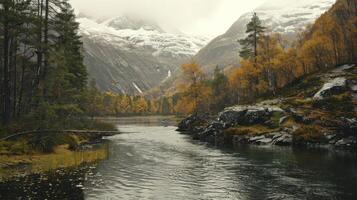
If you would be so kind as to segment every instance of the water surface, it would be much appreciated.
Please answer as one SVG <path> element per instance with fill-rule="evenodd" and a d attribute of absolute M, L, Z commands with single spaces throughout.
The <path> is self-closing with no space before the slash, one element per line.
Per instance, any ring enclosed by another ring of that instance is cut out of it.
<path fill-rule="evenodd" d="M 137 118 L 111 119 L 110 121 L 117 124 L 121 131 L 126 133 L 109 138 L 109 155 L 107 159 L 92 166 L 87 166 L 77 169 L 65 176 L 56 176 L 56 171 L 46 182 L 36 179 L 35 184 L 40 189 L 51 192 L 46 185 L 50 184 L 53 177 L 58 177 L 58 190 L 71 199 L 180 199 L 188 200 L 205 199 L 323 199 L 357 199 L 357 159 L 355 155 L 350 153 L 342 153 L 320 150 L 301 150 L 288 148 L 266 147 L 241 147 L 237 149 L 219 149 L 193 140 L 189 137 L 176 132 L 175 122 L 173 117 L 162 123 L 163 118 L 150 117 L 148 118 Z M 12 183 L 15 187 L 21 185 Z M 43 198 L 47 194 L 41 194 Z"/>

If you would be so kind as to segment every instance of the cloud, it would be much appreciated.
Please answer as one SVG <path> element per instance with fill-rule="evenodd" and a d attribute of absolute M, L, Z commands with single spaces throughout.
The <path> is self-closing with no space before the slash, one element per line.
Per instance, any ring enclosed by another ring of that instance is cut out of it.
<path fill-rule="evenodd" d="M 70 0 L 73 6 L 76 10 L 78 12 L 93 16 L 97 18 L 104 18 L 117 16 L 125 14 L 133 14 L 156 21 L 161 24 L 173 26 L 181 31 L 193 34 L 218 35 L 226 31 L 229 27 L 240 15 L 253 9 L 265 1 L 263 0 L 249 0 L 249 3 L 245 0 Z"/>

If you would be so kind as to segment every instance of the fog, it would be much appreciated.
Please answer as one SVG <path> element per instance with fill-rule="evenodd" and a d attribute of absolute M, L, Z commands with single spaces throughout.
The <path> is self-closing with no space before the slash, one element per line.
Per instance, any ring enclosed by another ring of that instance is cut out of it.
<path fill-rule="evenodd" d="M 264 2 L 265 0 L 189 0 L 69 0 L 77 13 L 89 15 L 98 19 L 118 16 L 126 14 L 137 15 L 157 21 L 160 25 L 178 29 L 183 32 L 191 34 L 216 36 L 225 32 L 233 22 L 237 20 L 239 16 L 255 8 Z"/>

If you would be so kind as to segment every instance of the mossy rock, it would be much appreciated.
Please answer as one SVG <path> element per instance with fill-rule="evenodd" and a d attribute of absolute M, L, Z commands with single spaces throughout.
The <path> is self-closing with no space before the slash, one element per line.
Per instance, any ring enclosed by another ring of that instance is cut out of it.
<path fill-rule="evenodd" d="M 320 142 L 323 140 L 324 136 L 324 130 L 322 127 L 311 125 L 307 125 L 305 126 L 301 126 L 294 134 L 295 141 L 296 140 L 300 140 L 306 142 Z"/>
<path fill-rule="evenodd" d="M 238 135 L 242 136 L 246 135 L 253 136 L 258 136 L 266 134 L 272 132 L 277 131 L 277 129 L 273 129 L 269 127 L 261 125 L 253 125 L 251 126 L 242 126 L 232 127 L 225 130 L 224 131 L 225 134 L 232 135 Z"/>
<path fill-rule="evenodd" d="M 315 108 L 321 109 L 333 112 L 338 111 L 349 112 L 354 110 L 354 106 L 352 102 L 351 94 L 348 92 L 342 94 L 329 97 L 321 100 L 317 100 L 313 101 L 312 106 Z"/>

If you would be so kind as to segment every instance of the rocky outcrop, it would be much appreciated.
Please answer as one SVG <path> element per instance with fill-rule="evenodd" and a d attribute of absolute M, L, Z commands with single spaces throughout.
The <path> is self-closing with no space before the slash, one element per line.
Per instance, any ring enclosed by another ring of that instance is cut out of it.
<path fill-rule="evenodd" d="M 244 144 L 259 145 L 300 146 L 324 147 L 327 146 L 348 149 L 357 149 L 357 123 L 356 100 L 357 67 L 353 65 L 345 65 L 334 69 L 326 73 L 318 73 L 311 76 L 306 80 L 314 80 L 315 83 L 308 85 L 309 81 L 303 80 L 294 88 L 301 88 L 302 91 L 295 91 L 290 89 L 291 92 L 282 97 L 277 99 L 267 100 L 256 104 L 248 105 L 242 105 L 230 107 L 217 114 L 214 118 L 210 119 L 204 115 L 193 115 L 182 121 L 179 126 L 179 130 L 191 135 L 195 139 L 211 143 L 217 145 L 240 145 Z"/>
<path fill-rule="evenodd" d="M 277 107 L 270 106 L 256 106 L 253 105 L 249 106 L 237 106 L 228 108 L 219 114 L 218 121 L 219 121 L 230 126 L 239 125 L 251 125 L 263 123 L 266 123 L 274 113 L 284 113 L 284 112 L 281 108 Z"/>
<path fill-rule="evenodd" d="M 208 115 L 202 114 L 193 114 L 183 120 L 179 123 L 177 131 L 182 132 L 186 132 L 195 133 L 203 131 L 203 129 L 208 122 Z"/>

